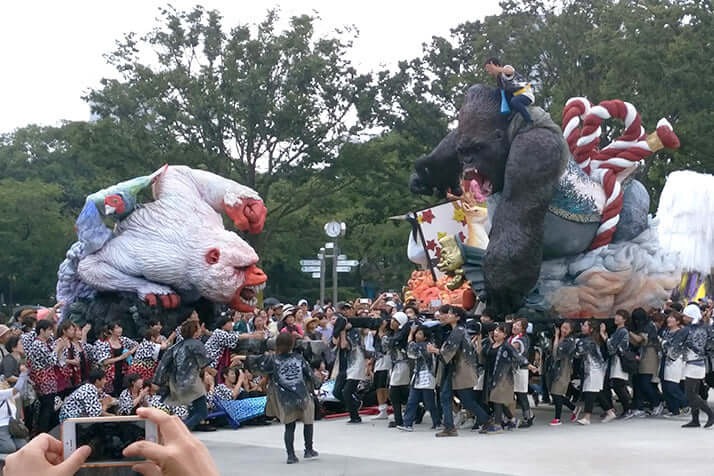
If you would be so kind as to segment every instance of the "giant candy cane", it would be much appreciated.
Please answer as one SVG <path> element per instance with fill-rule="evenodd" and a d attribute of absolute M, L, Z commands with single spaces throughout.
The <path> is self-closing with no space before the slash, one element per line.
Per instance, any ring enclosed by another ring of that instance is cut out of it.
<path fill-rule="evenodd" d="M 674 149 L 679 148 L 679 140 L 666 118 L 659 121 L 655 132 L 648 136 L 642 126 L 640 115 L 632 104 L 619 100 L 604 101 L 594 107 L 586 98 L 571 98 L 566 103 L 563 113 L 563 134 L 576 161 L 580 168 L 603 186 L 606 196 L 606 200 L 600 226 L 590 247 L 591 251 L 600 248 L 610 243 L 615 232 L 623 204 L 623 191 L 618 177 L 629 175 L 629 171 L 647 156 L 663 148 Z M 601 126 L 602 122 L 613 117 L 621 119 L 625 122 L 625 132 L 616 140 L 602 149 L 598 148 L 602 131 Z"/>

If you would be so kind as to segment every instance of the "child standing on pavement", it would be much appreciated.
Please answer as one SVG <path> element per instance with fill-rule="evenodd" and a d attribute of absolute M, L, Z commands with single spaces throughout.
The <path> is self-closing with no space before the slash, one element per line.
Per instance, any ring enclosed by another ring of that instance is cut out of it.
<path fill-rule="evenodd" d="M 276 339 L 276 350 L 274 355 L 254 356 L 248 357 L 247 366 L 254 374 L 269 376 L 267 392 L 266 415 L 276 417 L 285 425 L 284 440 L 287 453 L 287 464 L 294 464 L 299 462 L 294 449 L 294 435 L 297 421 L 302 421 L 305 444 L 304 456 L 306 459 L 319 457 L 318 452 L 313 449 L 313 425 L 315 408 L 312 396 L 314 392 L 315 383 L 312 369 L 302 355 L 293 352 L 294 338 L 291 333 L 280 333 Z"/>

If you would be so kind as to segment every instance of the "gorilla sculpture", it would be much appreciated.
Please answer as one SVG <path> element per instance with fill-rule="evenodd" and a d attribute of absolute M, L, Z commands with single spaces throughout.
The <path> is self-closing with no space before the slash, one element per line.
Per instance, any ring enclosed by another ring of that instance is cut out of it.
<path fill-rule="evenodd" d="M 522 306 L 525 297 L 538 282 L 542 260 L 571 256 L 586 251 L 597 232 L 605 198 L 601 187 L 579 169 L 575 163 L 560 129 L 540 107 L 528 107 L 534 120 L 532 124 L 525 123 L 519 115 L 504 116 L 500 111 L 500 94 L 498 89 L 476 84 L 467 91 L 463 106 L 459 112 L 457 128 L 448 134 L 433 151 L 415 162 L 415 171 L 409 180 L 412 193 L 429 195 L 435 193 L 443 197 L 448 193 L 458 196 L 462 194 L 461 180 L 488 199 L 488 208 L 491 221 L 490 239 L 483 261 L 484 286 L 487 302 L 502 314 L 515 311 Z M 624 183 L 625 200 L 615 241 L 630 240 L 646 229 L 649 198 L 645 188 L 633 179 Z"/>

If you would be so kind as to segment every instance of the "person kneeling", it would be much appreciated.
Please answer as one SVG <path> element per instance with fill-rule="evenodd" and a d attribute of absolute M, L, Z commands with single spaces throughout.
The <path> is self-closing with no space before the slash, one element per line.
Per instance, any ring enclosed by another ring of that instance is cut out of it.
<path fill-rule="evenodd" d="M 287 455 L 287 464 L 293 464 L 299 461 L 294 450 L 294 434 L 297 421 L 302 421 L 305 444 L 304 458 L 316 458 L 319 454 L 313 447 L 313 437 L 314 403 L 312 398 L 315 384 L 313 373 L 308 363 L 301 354 L 293 353 L 294 337 L 289 333 L 280 333 L 276 339 L 276 355 L 251 356 L 246 360 L 247 367 L 255 374 L 269 376 L 267 392 L 266 415 L 277 417 L 285 426 L 284 439 Z"/>

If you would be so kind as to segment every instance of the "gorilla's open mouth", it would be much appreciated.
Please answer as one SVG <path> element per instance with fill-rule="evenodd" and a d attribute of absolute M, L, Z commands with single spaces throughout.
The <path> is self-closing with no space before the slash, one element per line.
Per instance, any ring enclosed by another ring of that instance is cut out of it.
<path fill-rule="evenodd" d="M 264 283 L 259 285 L 251 286 L 246 286 L 242 288 L 239 294 L 240 300 L 245 304 L 251 306 L 257 306 L 257 294 L 265 288 L 266 284 Z"/>
<path fill-rule="evenodd" d="M 471 167 L 464 170 L 462 176 L 464 181 L 468 184 L 469 191 L 478 199 L 481 197 L 485 198 L 489 196 L 493 193 L 493 185 L 489 177 L 475 168 Z"/>

